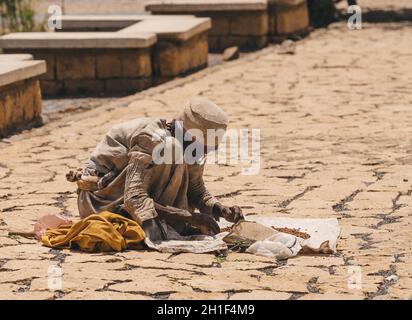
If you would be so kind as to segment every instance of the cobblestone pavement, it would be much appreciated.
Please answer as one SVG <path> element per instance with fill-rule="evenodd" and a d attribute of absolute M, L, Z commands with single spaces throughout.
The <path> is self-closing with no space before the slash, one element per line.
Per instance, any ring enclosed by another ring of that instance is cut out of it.
<path fill-rule="evenodd" d="M 132 96 L 107 102 L 104 106 L 80 113 L 68 114 L 39 128 L 12 137 L 0 143 L 0 298 L 63 299 L 84 298 L 107 299 L 196 298 L 249 299 L 302 299 L 337 298 L 362 299 L 409 298 L 412 294 L 411 218 L 412 198 L 412 72 L 412 24 L 392 24 L 364 25 L 364 29 L 350 32 L 342 22 L 316 32 L 298 44 L 295 55 L 278 54 L 278 48 L 273 46 L 236 61 L 217 66 Z M 135 117 L 146 116 L 173 116 L 187 97 L 200 94 L 213 99 L 230 113 L 233 128 L 260 128 L 262 132 L 262 161 L 260 174 L 253 176 L 240 175 L 242 165 L 208 166 L 205 178 L 210 189 L 227 204 L 240 204 L 247 214 L 272 215 L 287 217 L 338 217 L 342 230 L 338 254 L 326 256 L 301 256 L 282 262 L 247 254 L 232 253 L 225 259 L 218 259 L 212 254 L 195 255 L 191 254 L 170 255 L 153 252 L 132 251 L 114 254 L 89 254 L 48 249 L 29 239 L 8 236 L 8 230 L 27 230 L 43 214 L 61 213 L 72 218 L 77 217 L 75 186 L 65 181 L 66 170 L 80 166 L 106 130 L 113 124 Z M 48 291 L 48 269 L 52 264 L 62 267 L 62 289 L 54 292 Z"/>

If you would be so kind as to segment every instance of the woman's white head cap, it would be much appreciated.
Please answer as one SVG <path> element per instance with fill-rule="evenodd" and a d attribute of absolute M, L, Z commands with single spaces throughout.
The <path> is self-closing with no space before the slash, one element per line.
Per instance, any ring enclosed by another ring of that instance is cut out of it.
<path fill-rule="evenodd" d="M 222 135 L 221 133 L 225 131 L 229 123 L 229 119 L 226 113 L 214 103 L 206 98 L 202 97 L 194 97 L 187 102 L 183 110 L 180 114 L 177 120 L 183 121 L 183 126 L 186 131 L 192 132 L 199 129 L 202 133 L 204 138 L 203 143 L 210 146 L 217 147 Z M 218 141 L 207 141 L 208 134 L 208 130 L 214 130 L 218 132 L 217 136 L 219 137 Z"/>

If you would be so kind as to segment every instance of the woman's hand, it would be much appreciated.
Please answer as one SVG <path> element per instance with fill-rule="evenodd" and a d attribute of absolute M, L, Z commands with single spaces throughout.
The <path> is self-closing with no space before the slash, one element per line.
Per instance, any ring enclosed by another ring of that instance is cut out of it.
<path fill-rule="evenodd" d="M 161 219 L 163 219 L 167 221 L 180 222 L 190 223 L 192 215 L 189 211 L 169 206 L 163 206 L 157 203 L 155 203 L 155 209 Z"/>
<path fill-rule="evenodd" d="M 213 216 L 206 214 L 199 213 L 193 214 L 186 210 L 173 207 L 169 206 L 163 206 L 155 202 L 155 209 L 158 214 L 160 218 L 170 222 L 183 222 L 192 225 L 200 230 L 201 234 L 208 235 L 214 235 L 220 233 L 220 228 L 213 217 Z"/>
<path fill-rule="evenodd" d="M 217 220 L 221 217 L 222 217 L 229 222 L 231 222 L 235 223 L 241 220 L 244 220 L 244 217 L 241 208 L 238 206 L 227 207 L 219 203 L 216 203 L 213 208 L 213 213 Z"/>

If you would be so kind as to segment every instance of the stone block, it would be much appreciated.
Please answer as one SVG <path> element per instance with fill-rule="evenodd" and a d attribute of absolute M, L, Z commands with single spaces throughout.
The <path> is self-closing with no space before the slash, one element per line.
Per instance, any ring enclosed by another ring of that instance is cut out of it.
<path fill-rule="evenodd" d="M 13 53 L 7 54 L 3 53 L 1 54 L 0 55 L 0 62 L 15 61 L 26 61 L 33 60 L 33 56 L 31 54 L 19 53 Z"/>
<path fill-rule="evenodd" d="M 71 51 L 65 51 L 60 54 L 56 54 L 56 70 L 57 80 L 66 80 L 89 79 L 94 79 L 96 76 L 96 62 L 95 55 L 89 51 L 77 50 Z"/>
<path fill-rule="evenodd" d="M 110 51 L 106 51 L 97 54 L 96 57 L 97 79 L 107 79 L 121 77 L 122 75 L 122 58 L 116 52 Z"/>
<path fill-rule="evenodd" d="M 121 60 L 121 76 L 125 78 L 151 77 L 152 73 L 151 50 L 132 50 L 130 51 L 126 51 L 122 52 L 119 56 Z"/>
<path fill-rule="evenodd" d="M 183 67 L 182 64 L 178 46 L 171 42 L 164 41 L 157 44 L 154 55 L 155 76 L 162 76 L 160 77 L 168 76 L 172 77 L 180 73 Z"/>
<path fill-rule="evenodd" d="M 231 14 L 230 19 L 230 35 L 251 36 L 266 36 L 268 33 L 268 28 L 269 24 L 268 19 L 268 13 L 265 11 L 258 11 L 253 12 L 242 13 L 244 12 L 235 13 Z"/>
<path fill-rule="evenodd" d="M 62 23 L 62 29 L 55 31 L 66 32 L 81 32 L 100 31 L 104 32 L 108 31 L 112 32 L 121 30 L 141 21 L 152 20 L 165 20 L 165 15 L 131 14 L 97 14 L 87 15 L 83 14 L 75 15 L 63 15 L 60 19 Z M 185 15 L 172 15 L 166 16 L 170 19 L 178 20 L 190 18 L 191 16 Z"/>
<path fill-rule="evenodd" d="M 167 77 L 175 77 L 175 76 L 187 73 L 193 70 L 199 69 L 207 65 L 208 57 L 208 48 L 207 33 L 203 33 L 189 40 L 182 43 L 174 43 L 167 41 L 162 41 L 157 44 L 155 50 L 154 55 L 155 75 L 162 78 Z"/>
<path fill-rule="evenodd" d="M 3 103 L 0 104 L 4 106 L 3 114 L 4 111 L 4 122 L 6 126 L 6 130 L 16 125 L 20 122 L 19 119 L 22 120 L 22 111 L 23 107 L 20 105 L 19 107 L 18 94 L 18 89 L 19 84 L 9 86 L 2 90 L 6 93 L 3 99 L 1 99 Z"/>
<path fill-rule="evenodd" d="M 205 33 L 193 38 L 189 41 L 182 44 L 180 48 L 180 57 L 181 69 L 181 74 L 185 74 L 201 68 L 206 66 L 208 61 L 208 45 L 207 34 Z"/>
<path fill-rule="evenodd" d="M 194 51 L 195 54 L 193 56 L 194 61 L 192 63 L 191 68 L 193 69 L 197 69 L 202 68 L 207 66 L 208 62 L 208 53 L 209 51 L 208 38 L 207 34 L 202 34 L 204 35 L 200 35 L 198 39 L 195 43 L 196 43 Z"/>
<path fill-rule="evenodd" d="M 30 79 L 24 80 L 6 86 L 0 87 L 0 137 L 6 136 L 13 132 L 19 131 L 41 124 L 41 119 L 42 103 L 39 82 L 35 77 Z"/>
<path fill-rule="evenodd" d="M 223 60 L 226 61 L 230 61 L 235 60 L 239 58 L 239 48 L 235 46 L 236 47 L 230 47 L 226 49 L 225 50 L 223 54 Z"/>
<path fill-rule="evenodd" d="M 45 52 L 39 51 L 41 52 L 35 52 L 34 50 L 33 54 L 36 60 L 42 60 L 46 61 L 47 72 L 45 74 L 41 75 L 39 79 L 42 80 L 52 80 L 56 79 L 56 58 L 54 54 L 53 53 Z"/>
<path fill-rule="evenodd" d="M 246 0 L 242 1 L 230 0 L 226 1 L 190 0 L 172 0 L 167 2 L 161 1 L 152 1 L 146 5 L 146 10 L 152 12 L 152 14 L 192 14 L 198 17 L 210 17 L 212 20 L 212 27 L 209 33 L 209 48 L 210 52 L 217 53 L 222 51 L 229 46 L 238 46 L 241 51 L 249 51 L 259 49 L 266 45 L 269 28 L 268 3 L 267 0 Z M 257 37 L 257 39 L 248 39 L 251 37 Z M 232 39 L 228 38 L 233 35 Z"/>
<path fill-rule="evenodd" d="M 47 70 L 46 72 L 40 75 L 39 79 L 51 80 L 55 79 L 55 55 L 50 52 L 42 50 L 30 50 L 31 54 L 24 54 L 25 50 L 19 49 L 4 49 L 3 51 L 9 54 L 4 54 L 0 56 L 4 57 L 4 61 L 11 60 L 9 59 L 20 61 L 29 61 L 34 59 L 37 60 L 41 60 L 45 61 Z M 11 58 L 7 58 L 8 55 Z"/>
<path fill-rule="evenodd" d="M 41 117 L 42 103 L 38 77 L 46 72 L 46 66 L 44 61 L 24 60 L 17 60 L 13 58 L 9 61 L 8 57 L 3 57 L 3 61 L 0 62 L 0 137 L 4 137 L 13 132 L 25 129 L 41 123 Z"/>
<path fill-rule="evenodd" d="M 3 92 L 0 96 L 0 137 L 4 136 L 6 133 L 7 128 L 11 122 L 10 120 L 11 116 L 11 112 L 13 109 L 9 107 L 10 101 L 9 103 L 10 96 L 6 94 Z M 4 88 L 1 89 L 4 90 Z"/>
<path fill-rule="evenodd" d="M 212 27 L 210 31 L 209 32 L 210 35 L 228 35 L 230 32 L 230 23 L 228 18 L 223 15 L 221 15 L 211 14 L 210 16 L 212 19 Z"/>
<path fill-rule="evenodd" d="M 68 49 L 30 50 L 35 57 L 41 57 L 50 61 L 49 66 L 53 66 L 53 62 L 55 68 L 49 68 L 47 76 L 41 78 L 41 86 L 45 96 L 60 96 L 58 95 L 81 96 L 91 95 L 93 96 L 106 94 L 104 84 L 104 80 L 109 79 L 135 79 L 146 78 L 151 79 L 152 75 L 152 70 L 151 49 L 128 48 L 108 49 Z M 134 92 L 140 89 L 143 85 L 133 85 L 133 88 L 138 88 L 135 91 L 127 90 L 129 92 Z M 144 86 L 146 89 L 147 80 Z M 109 93 L 114 93 L 112 89 Z"/>
<path fill-rule="evenodd" d="M 17 61 L 19 60 L 11 60 L 9 61 L 4 61 L 0 62 L 0 87 L 15 83 L 24 80 L 38 77 L 46 72 L 46 65 L 45 61 L 29 60 Z"/>
<path fill-rule="evenodd" d="M 76 49 L 106 49 L 129 48 L 150 48 L 156 41 L 156 35 L 152 33 L 143 33 L 135 34 L 115 32 L 18 32 L 5 35 L 0 36 L 0 48 L 11 49 L 21 49 L 25 50 L 30 49 L 63 49 L 67 50 Z"/>
<path fill-rule="evenodd" d="M 276 14 L 274 11 L 273 13 L 268 15 L 268 21 L 269 35 L 271 36 L 276 35 L 277 29 L 277 23 Z"/>
<path fill-rule="evenodd" d="M 211 28 L 211 19 L 207 17 L 199 18 L 187 17 L 189 18 L 172 19 L 166 17 L 162 19 L 152 19 L 139 22 L 118 32 L 121 34 L 139 34 L 152 33 L 156 34 L 158 40 L 179 41 L 185 41 L 190 39 L 195 36 L 208 30 Z"/>
<path fill-rule="evenodd" d="M 28 81 L 25 85 L 25 89 L 21 91 L 20 99 L 20 103 L 22 107 L 22 116 L 23 122 L 27 123 L 32 120 L 41 115 L 42 107 L 42 99 L 40 87 L 39 80 Z"/>
<path fill-rule="evenodd" d="M 295 6 L 281 6 L 275 7 L 276 11 L 275 13 L 272 13 L 272 18 L 275 21 L 270 24 L 275 26 L 275 30 L 270 30 L 271 34 L 285 35 L 299 32 L 309 27 L 309 15 L 306 1 L 305 1 Z"/>
<path fill-rule="evenodd" d="M 214 53 L 218 53 L 222 51 L 220 45 L 220 36 L 211 35 L 210 34 L 208 38 L 209 52 Z"/>

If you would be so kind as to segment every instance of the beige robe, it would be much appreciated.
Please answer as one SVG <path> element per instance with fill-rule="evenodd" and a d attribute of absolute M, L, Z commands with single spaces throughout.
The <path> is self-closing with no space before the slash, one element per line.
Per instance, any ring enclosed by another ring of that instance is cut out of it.
<path fill-rule="evenodd" d="M 79 190 L 78 201 L 79 213 L 82 218 L 104 211 L 117 212 L 120 205 L 126 210 L 134 220 L 141 224 L 145 221 L 156 217 L 157 213 L 154 208 L 154 201 L 164 206 L 168 205 L 187 210 L 193 213 L 196 207 L 202 213 L 212 214 L 213 206 L 217 201 L 206 189 L 203 179 L 204 164 L 194 164 L 190 165 L 185 163 L 155 164 L 152 157 L 153 149 L 160 143 L 164 142 L 166 136 L 171 134 L 166 130 L 166 121 L 161 119 L 141 118 L 113 126 L 94 150 L 83 171 L 83 175 L 95 175 L 102 176 L 113 171 L 118 175 L 107 186 L 96 191 Z M 175 138 L 168 138 L 173 140 L 173 147 L 180 144 Z"/>

